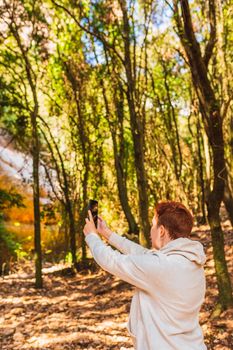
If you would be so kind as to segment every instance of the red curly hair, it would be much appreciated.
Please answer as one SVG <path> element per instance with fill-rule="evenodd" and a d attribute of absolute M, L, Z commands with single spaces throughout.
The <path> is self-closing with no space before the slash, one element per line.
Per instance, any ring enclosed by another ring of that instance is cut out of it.
<path fill-rule="evenodd" d="M 176 239 L 182 237 L 189 237 L 193 226 L 193 217 L 189 210 L 185 207 L 182 203 L 173 201 L 169 201 L 165 202 L 161 202 L 156 205 L 155 210 L 155 216 L 157 220 L 157 226 L 163 225 L 167 229 L 169 234 L 172 239 Z"/>

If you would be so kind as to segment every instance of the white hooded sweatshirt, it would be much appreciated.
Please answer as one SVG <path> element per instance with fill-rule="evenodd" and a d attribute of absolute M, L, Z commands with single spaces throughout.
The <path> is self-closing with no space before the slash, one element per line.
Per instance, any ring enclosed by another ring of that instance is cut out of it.
<path fill-rule="evenodd" d="M 205 278 L 203 266 L 206 260 L 202 244 L 187 238 L 179 238 L 171 241 L 159 250 L 147 249 L 112 232 L 108 242 L 122 253 L 120 253 L 104 243 L 96 233 L 90 233 L 85 239 L 96 262 L 105 270 L 136 287 L 136 291 L 132 300 L 127 328 L 131 336 L 136 350 L 206 350 L 207 348 L 204 343 L 202 330 L 199 324 L 199 311 L 205 297 Z"/>

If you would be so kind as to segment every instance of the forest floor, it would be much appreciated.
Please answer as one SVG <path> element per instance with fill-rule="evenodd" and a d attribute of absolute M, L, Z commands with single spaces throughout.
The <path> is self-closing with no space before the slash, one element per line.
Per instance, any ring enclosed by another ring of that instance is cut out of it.
<path fill-rule="evenodd" d="M 133 349 L 131 339 L 127 332 L 126 327 L 130 304 L 134 288 L 101 270 L 84 272 L 69 276 L 69 269 L 63 270 L 64 266 L 48 266 L 44 270 L 44 289 L 35 291 L 32 266 L 26 265 L 22 269 L 0 279 L 0 350 L 60 350 L 99 349 L 106 350 L 115 349 L 120 350 Z M 200 321 L 208 350 L 233 350 L 233 309 L 223 312 L 217 320 L 210 320 L 210 315 L 216 302 L 217 294 L 217 288 L 211 244 L 210 233 L 207 226 L 201 226 L 194 231 L 192 239 L 198 239 L 203 243 L 207 256 L 205 268 L 207 283 L 206 297 L 200 313 Z M 224 226 L 226 255 L 229 269 L 233 282 L 233 232 L 227 224 Z"/>

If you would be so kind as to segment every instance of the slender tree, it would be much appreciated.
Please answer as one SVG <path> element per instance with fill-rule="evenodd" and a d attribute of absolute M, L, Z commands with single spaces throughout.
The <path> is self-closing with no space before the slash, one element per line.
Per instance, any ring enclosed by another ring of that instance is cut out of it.
<path fill-rule="evenodd" d="M 69 220 L 69 246 L 72 258 L 72 264 L 74 268 L 77 262 L 76 251 L 76 232 L 74 212 L 74 201 L 72 192 L 71 177 L 65 165 L 65 161 L 58 144 L 53 135 L 50 126 L 41 116 L 37 116 L 41 122 L 40 130 L 42 134 L 46 144 L 46 146 L 49 151 L 49 160 L 47 157 L 43 157 L 43 164 L 45 168 L 48 181 L 55 196 L 61 203 L 65 209 Z M 50 172 L 51 168 L 55 170 L 58 183 L 59 183 L 60 191 L 56 188 L 56 190 L 53 183 L 54 180 L 51 177 Z M 58 192 L 62 192 L 62 194 Z"/>
<path fill-rule="evenodd" d="M 42 288 L 43 284 L 42 277 L 42 263 L 41 240 L 40 211 L 40 200 L 39 177 L 39 157 L 40 149 L 37 123 L 39 108 L 37 78 L 37 74 L 34 63 L 35 62 L 31 52 L 33 47 L 32 43 L 36 38 L 35 31 L 40 27 L 40 22 L 38 18 L 40 11 L 40 3 L 36 0 L 27 3 L 4 1 L 4 11 L 2 14 L 2 19 L 8 27 L 16 46 L 16 52 L 13 50 L 14 55 L 18 56 L 20 62 L 19 65 L 21 69 L 23 66 L 23 75 L 25 75 L 30 91 L 26 91 L 26 94 L 31 94 L 32 98 L 30 102 L 29 96 L 25 99 L 30 116 L 31 140 L 30 151 L 33 161 L 33 195 L 34 217 L 34 242 L 35 248 L 36 288 Z M 24 25 L 28 26 L 30 22 L 33 27 L 27 42 L 22 38 L 22 29 Z M 9 52 L 13 51 L 8 47 Z"/>

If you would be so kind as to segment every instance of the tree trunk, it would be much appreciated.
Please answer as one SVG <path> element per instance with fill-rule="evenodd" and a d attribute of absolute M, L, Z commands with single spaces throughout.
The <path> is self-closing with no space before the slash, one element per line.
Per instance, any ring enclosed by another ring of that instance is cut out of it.
<path fill-rule="evenodd" d="M 118 154 L 117 148 L 116 135 L 112 134 L 113 143 L 114 151 L 114 158 L 115 166 L 117 174 L 117 181 L 119 196 L 121 204 L 123 210 L 128 223 L 128 228 L 129 226 L 128 234 L 133 233 L 137 235 L 139 233 L 139 229 L 130 208 L 128 199 L 127 190 L 126 184 L 124 180 L 124 173 L 122 163 L 120 158 Z"/>
<path fill-rule="evenodd" d="M 87 249 L 85 240 L 85 236 L 83 232 L 83 227 L 85 223 L 85 218 L 87 214 L 87 188 L 88 182 L 89 168 L 89 164 L 85 169 L 84 177 L 83 182 L 83 208 L 81 212 L 79 224 L 79 230 L 77 231 L 81 230 L 81 239 L 82 257 L 82 261 L 84 262 L 87 258 Z"/>
<path fill-rule="evenodd" d="M 37 129 L 37 121 L 38 105 L 36 105 L 33 112 L 31 116 L 32 134 L 32 146 L 33 168 L 33 193 L 34 215 L 34 235 L 35 257 L 35 275 L 36 279 L 35 284 L 36 288 L 43 288 L 42 273 L 42 263 L 41 240 L 41 236 L 40 213 L 40 201 L 39 178 L 39 143 Z"/>
<path fill-rule="evenodd" d="M 197 115 L 197 124 L 196 128 L 197 136 L 198 156 L 199 164 L 200 167 L 199 172 L 200 183 L 201 191 L 201 204 L 202 218 L 201 223 L 206 223 L 206 219 L 205 202 L 205 184 L 204 179 L 203 162 L 201 148 L 201 127 L 199 117 L 199 115 Z"/>
<path fill-rule="evenodd" d="M 106 112 L 113 143 L 114 162 L 116 171 L 117 178 L 117 182 L 119 197 L 121 204 L 123 210 L 129 227 L 128 234 L 133 233 L 137 235 L 139 234 L 139 229 L 137 224 L 132 213 L 129 203 L 127 191 L 127 180 L 124 169 L 125 148 L 124 146 L 125 142 L 124 137 L 124 129 L 123 125 L 124 117 L 124 98 L 122 88 L 119 82 L 118 84 L 120 97 L 118 97 L 116 92 L 113 98 L 115 106 L 117 121 L 110 122 L 110 117 L 111 113 L 103 80 L 101 78 L 101 83 L 104 100 L 105 104 Z M 116 129 L 119 124 L 119 143 L 117 140 L 117 131 Z"/>
<path fill-rule="evenodd" d="M 226 181 L 224 189 L 224 199 L 223 199 L 226 210 L 227 210 L 232 227 L 233 227 L 233 202 L 232 193 L 230 189 L 230 187 L 228 181 Z"/>
<path fill-rule="evenodd" d="M 219 294 L 219 301 L 220 309 L 224 310 L 228 307 L 233 305 L 232 291 L 231 284 L 226 262 L 224 248 L 224 243 L 223 232 L 221 227 L 219 211 L 220 211 L 220 206 L 223 199 L 226 177 L 227 176 L 226 171 L 224 155 L 224 145 L 222 129 L 222 121 L 220 115 L 216 113 L 214 116 L 214 123 L 212 126 L 212 136 L 210 145 L 211 145 L 213 155 L 214 181 L 213 188 L 207 200 L 208 214 L 208 219 L 211 229 L 211 234 L 215 266 L 218 286 Z"/>
<path fill-rule="evenodd" d="M 76 251 L 76 237 L 75 222 L 73 213 L 73 209 L 70 201 L 66 201 L 66 209 L 68 213 L 69 221 L 69 231 L 70 245 L 70 249 L 72 257 L 72 265 L 75 266 L 77 262 Z"/>
<path fill-rule="evenodd" d="M 225 50 L 224 25 L 223 10 L 221 0 L 215 0 L 216 14 L 216 47 L 217 51 L 216 58 L 216 69 L 217 75 L 215 78 L 221 88 L 221 105 L 222 115 L 223 119 L 226 115 L 229 98 L 228 86 L 229 78 L 225 58 Z M 224 194 L 224 198 L 223 200 L 231 222 L 233 228 L 233 199 L 231 190 L 228 181 L 228 175 L 225 183 Z"/>
<path fill-rule="evenodd" d="M 147 190 L 148 190 L 147 178 L 145 169 L 144 154 L 144 149 L 143 126 L 139 116 L 136 112 L 135 103 L 135 80 L 133 76 L 133 72 L 131 59 L 130 40 L 130 28 L 127 10 L 127 5 L 125 0 L 120 0 L 120 3 L 123 15 L 124 51 L 124 62 L 127 80 L 127 98 L 129 110 L 132 136 L 133 137 L 135 165 L 139 198 L 140 226 L 140 233 L 139 240 L 142 245 L 150 247 L 150 240 L 149 236 L 150 232 L 150 225 L 148 215 L 149 206 Z"/>
<path fill-rule="evenodd" d="M 9 27 L 16 41 L 20 51 L 22 55 L 23 62 L 24 62 L 27 79 L 30 87 L 33 99 L 34 106 L 31 112 L 32 143 L 32 150 L 31 150 L 33 161 L 33 195 L 34 217 L 34 234 L 35 256 L 35 279 L 36 277 L 35 286 L 37 288 L 43 288 L 42 273 L 42 263 L 41 240 L 40 210 L 40 201 L 39 178 L 39 141 L 37 129 L 38 107 L 39 109 L 38 102 L 36 84 L 35 80 L 35 76 L 28 54 L 23 45 L 21 39 L 19 31 L 17 26 L 13 18 L 13 20 Z"/>
<path fill-rule="evenodd" d="M 212 152 L 213 158 L 213 187 L 207 199 L 208 216 L 211 232 L 215 266 L 218 285 L 219 297 L 219 303 L 218 312 L 232 306 L 233 304 L 232 290 L 224 252 L 224 246 L 223 233 L 221 228 L 219 212 L 221 203 L 224 196 L 224 187 L 227 180 L 227 174 L 225 161 L 222 125 L 219 102 L 216 98 L 209 79 L 207 70 L 208 66 L 208 62 L 211 56 L 215 41 L 216 29 L 214 26 L 216 24 L 213 18 L 211 22 L 211 30 L 209 43 L 206 47 L 206 51 L 204 57 L 202 57 L 200 46 L 195 36 L 193 28 L 188 0 L 173 1 L 175 15 L 175 19 L 177 26 L 179 36 L 188 58 L 194 86 L 199 100 L 200 108 L 206 133 L 208 137 Z M 210 12 L 213 17 L 215 16 L 215 8 L 212 0 L 210 3 Z M 180 15 L 179 2 L 181 6 L 181 13 Z"/>
<path fill-rule="evenodd" d="M 74 117 L 72 120 L 77 129 L 77 135 L 75 135 L 78 139 L 78 144 L 80 144 L 82 152 L 84 174 L 82 182 L 83 195 L 82 202 L 83 203 L 79 217 L 78 227 L 77 228 L 81 235 L 82 261 L 85 261 L 87 257 L 87 250 L 85 241 L 85 237 L 83 231 L 83 226 L 85 223 L 85 217 L 87 214 L 86 210 L 87 204 L 87 189 L 89 174 L 90 165 L 89 162 L 89 154 L 90 144 L 85 128 L 85 119 L 83 116 L 82 103 L 83 99 L 82 82 L 79 81 L 79 77 L 77 72 L 73 66 L 65 61 L 63 61 L 67 78 L 70 82 L 76 106 L 77 116 L 77 121 Z"/>
<path fill-rule="evenodd" d="M 167 127 L 169 137 L 169 141 L 172 152 L 173 157 L 174 169 L 177 181 L 178 180 L 179 181 L 182 171 L 182 163 L 183 165 L 182 153 L 181 149 L 179 132 L 178 127 L 177 118 L 173 104 L 171 96 L 170 89 L 168 81 L 168 76 L 169 72 L 167 70 L 166 63 L 161 58 L 161 64 L 163 69 L 164 79 L 164 86 L 166 91 L 167 97 L 167 105 L 169 124 Z M 175 130 L 175 133 L 172 131 Z"/>

